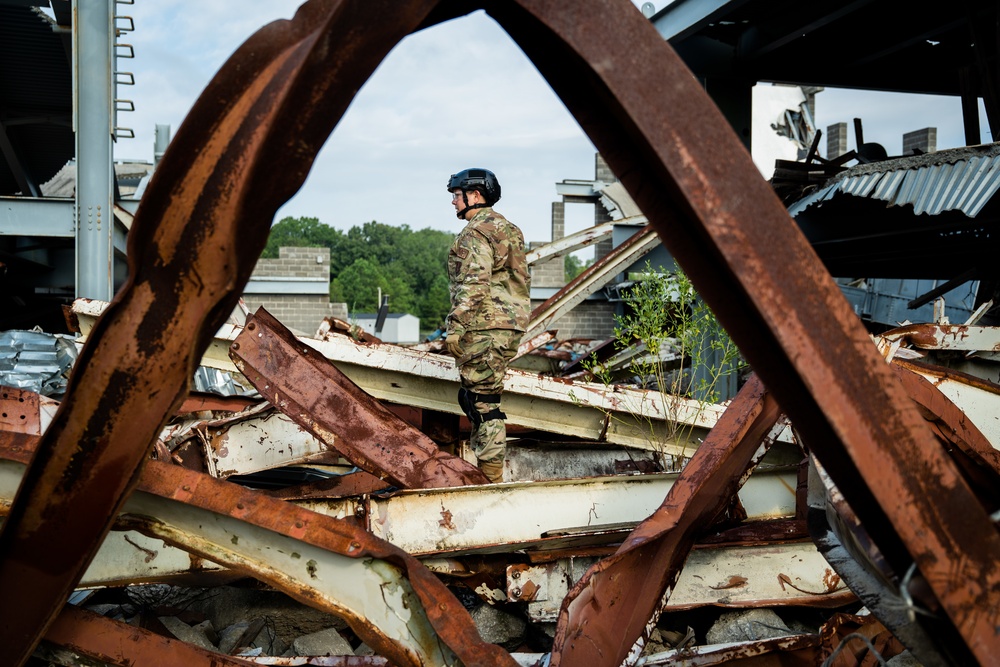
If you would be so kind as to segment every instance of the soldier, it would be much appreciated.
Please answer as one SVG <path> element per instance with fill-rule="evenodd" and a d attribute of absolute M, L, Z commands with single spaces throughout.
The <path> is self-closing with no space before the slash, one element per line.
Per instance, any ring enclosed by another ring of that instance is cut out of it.
<path fill-rule="evenodd" d="M 529 284 L 530 280 L 521 230 L 491 208 L 500 197 L 500 185 L 492 171 L 474 168 L 465 170 L 451 176 L 448 183 L 457 217 L 468 222 L 450 247 L 448 265 L 452 309 L 447 319 L 447 349 L 455 356 L 462 380 L 457 401 L 472 423 L 471 446 L 479 461 L 479 466 L 492 483 L 502 481 L 506 446 L 505 414 L 499 408 L 506 367 L 515 354 L 527 324 L 530 309 Z"/>

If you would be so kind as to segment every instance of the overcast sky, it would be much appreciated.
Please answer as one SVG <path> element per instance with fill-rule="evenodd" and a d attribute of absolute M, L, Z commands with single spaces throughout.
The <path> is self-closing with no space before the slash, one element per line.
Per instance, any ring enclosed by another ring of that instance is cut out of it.
<path fill-rule="evenodd" d="M 564 179 L 593 179 L 595 148 L 538 73 L 504 31 L 481 11 L 410 36 L 398 45 L 363 88 L 321 152 L 302 190 L 279 211 L 278 216 L 313 216 L 334 227 L 344 230 L 371 220 L 394 225 L 455 231 L 459 229 L 445 186 L 449 174 L 466 167 L 481 166 L 497 172 L 504 194 L 496 208 L 522 228 L 528 241 L 549 241 L 551 202 L 558 200 L 554 184 Z M 137 0 L 133 6 L 118 5 L 119 12 L 134 16 L 136 31 L 121 38 L 134 45 L 136 60 L 119 60 L 119 69 L 135 72 L 136 87 L 119 89 L 119 96 L 135 100 L 136 112 L 120 114 L 118 124 L 135 129 L 136 139 L 118 141 L 115 158 L 152 161 L 155 124 L 169 124 L 175 132 L 198 95 L 229 55 L 258 28 L 271 21 L 291 17 L 300 3 L 294 0 L 201 0 L 196 3 L 174 0 Z M 962 145 L 960 104 L 958 98 L 931 98 L 828 89 L 817 96 L 817 126 L 822 129 L 833 122 L 847 122 L 853 148 L 853 117 L 863 118 L 866 141 L 881 142 L 890 155 L 901 154 L 902 133 L 930 126 L 938 127 L 938 149 Z M 593 213 L 586 205 L 567 206 L 567 232 L 574 232 L 593 222 Z M 485 84 L 477 89 L 464 74 L 479 72 Z M 657 10 L 668 3 L 656 1 Z"/>

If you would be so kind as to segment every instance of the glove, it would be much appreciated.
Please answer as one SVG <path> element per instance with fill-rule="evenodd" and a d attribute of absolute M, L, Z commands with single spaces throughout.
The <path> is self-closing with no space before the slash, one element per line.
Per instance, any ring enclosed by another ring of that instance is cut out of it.
<path fill-rule="evenodd" d="M 446 347 L 449 353 L 453 355 L 456 359 L 462 356 L 462 351 L 459 342 L 460 338 L 460 334 L 456 332 L 452 332 L 447 335 L 446 342 Z"/>

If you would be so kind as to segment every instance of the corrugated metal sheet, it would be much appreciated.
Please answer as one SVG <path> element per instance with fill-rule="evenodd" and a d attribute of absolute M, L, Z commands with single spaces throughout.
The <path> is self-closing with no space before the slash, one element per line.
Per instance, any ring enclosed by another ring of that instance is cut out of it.
<path fill-rule="evenodd" d="M 913 205 L 914 214 L 937 215 L 945 211 L 957 210 L 974 219 L 1000 187 L 1000 146 L 994 145 L 977 155 L 975 149 L 966 148 L 954 150 L 955 158 L 948 160 L 948 152 L 941 152 L 917 158 L 904 158 L 866 165 L 843 173 L 824 186 L 789 207 L 789 213 L 794 217 L 812 206 L 819 206 L 840 193 L 885 201 L 888 206 Z"/>

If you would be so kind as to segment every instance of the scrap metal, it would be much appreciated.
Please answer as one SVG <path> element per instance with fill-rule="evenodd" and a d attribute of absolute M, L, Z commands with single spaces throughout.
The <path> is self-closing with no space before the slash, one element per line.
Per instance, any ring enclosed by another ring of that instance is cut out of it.
<path fill-rule="evenodd" d="M 841 607 L 855 601 L 856 597 L 832 569 L 811 541 L 732 547 L 694 548 L 685 560 L 678 579 L 663 609 L 664 614 L 709 605 L 730 608 L 747 608 L 781 606 Z M 573 557 L 543 564 L 516 564 L 508 566 L 507 601 L 526 603 L 529 618 L 538 622 L 556 622 L 562 602 L 571 588 L 596 558 Z"/>
<path fill-rule="evenodd" d="M 518 482 L 459 488 L 404 490 L 388 496 L 357 499 L 303 501 L 300 505 L 316 512 L 341 517 L 355 515 L 371 533 L 414 555 L 507 552 L 530 546 L 534 548 L 556 548 L 574 544 L 619 541 L 638 523 L 654 512 L 683 473 L 659 473 L 579 479 Z M 758 520 L 794 516 L 796 509 L 795 483 L 798 471 L 778 468 L 759 471 L 745 482 L 738 496 L 750 520 Z M 597 533 L 602 533 L 607 537 L 595 539 Z"/>
<path fill-rule="evenodd" d="M 235 475 L 249 474 L 278 467 L 300 464 L 337 464 L 342 456 L 333 443 L 324 442 L 306 431 L 287 416 L 264 401 L 258 405 L 231 416 L 193 421 L 183 424 L 183 431 L 173 435 L 168 444 L 172 450 L 188 439 L 196 440 L 199 448 L 204 453 L 205 469 L 212 476 L 222 479 Z"/>
<path fill-rule="evenodd" d="M 957 371 L 942 367 L 918 363 L 894 357 L 891 367 L 902 368 L 924 378 L 951 402 L 960 406 L 965 419 L 973 424 L 993 447 L 1000 448 L 1000 386 L 988 381 Z"/>
<path fill-rule="evenodd" d="M 524 51 L 582 126 L 730 335 L 848 498 L 897 572 L 906 572 L 913 560 L 937 597 L 973 660 L 987 663 L 1000 653 L 1000 539 L 989 516 L 935 440 L 821 262 L 758 171 L 728 123 L 678 57 L 641 15 L 612 0 L 568 7 L 540 0 L 521 0 L 489 6 L 488 11 Z M 597 622 L 610 628 L 613 618 Z"/>
<path fill-rule="evenodd" d="M 349 522 L 321 515 L 178 466 L 152 461 L 145 466 L 138 485 L 114 520 L 117 526 L 136 530 L 219 564 L 249 574 L 300 601 L 344 618 L 367 644 L 399 666 L 438 665 L 514 665 L 506 651 L 481 641 L 467 612 L 448 589 L 412 556 Z M 31 446 L 19 450 L 7 449 L 0 460 L 0 497 L 11 498 L 31 456 Z"/>
<path fill-rule="evenodd" d="M 776 437 L 781 413 L 777 403 L 754 375 L 744 386 L 672 486 L 661 506 L 633 531 L 614 555 L 597 563 L 574 586 L 563 602 L 556 629 L 550 665 L 609 665 L 634 664 L 664 604 L 669 598 L 694 539 L 694 530 L 706 527 L 720 514 Z"/>
<path fill-rule="evenodd" d="M 502 407 L 507 417 L 508 424 L 562 435 L 687 457 L 716 422 L 724 408 L 681 396 L 623 386 L 610 387 L 599 383 L 572 382 L 509 368 L 505 377 Z M 317 350 L 366 393 L 379 400 L 443 413 L 462 414 L 455 398 L 459 385 L 458 371 L 451 357 L 412 350 L 395 345 L 382 343 L 360 344 L 344 336 L 331 336 L 324 340 L 298 337 L 297 342 Z M 225 324 L 209 351 L 201 363 L 239 374 L 236 365 L 228 358 L 223 362 L 216 353 L 224 344 L 227 348 L 244 330 L 238 327 Z M 74 310 L 80 314 L 81 330 L 88 331 L 88 318 L 101 311 L 99 303 L 76 300 Z M 780 436 L 783 442 L 793 442 L 790 432 Z"/>
<path fill-rule="evenodd" d="M 177 665 L 210 665 L 214 667 L 249 667 L 252 663 L 242 659 L 208 651 L 185 642 L 161 636 L 143 628 L 112 620 L 92 612 L 66 605 L 46 632 L 44 640 L 92 660 L 113 665 L 141 665 L 145 667 L 173 667 Z"/>
<path fill-rule="evenodd" d="M 266 399 L 303 428 L 336 449 L 354 464 L 403 488 L 436 488 L 489 483 L 484 475 L 473 465 L 441 450 L 434 441 L 406 423 L 364 392 L 318 352 L 302 344 L 292 333 L 262 308 L 247 322 L 244 332 L 232 343 L 231 354 L 239 370 Z"/>
<path fill-rule="evenodd" d="M 202 352 L 233 309 L 266 242 L 275 211 L 302 185 L 312 160 L 357 91 L 395 44 L 418 27 L 437 3 L 430 0 L 405 4 L 370 2 L 345 13 L 348 2 L 307 2 L 292 20 L 273 23 L 254 35 L 230 58 L 196 102 L 171 143 L 141 201 L 128 239 L 129 279 L 95 327 L 80 356 L 59 411 L 40 444 L 0 535 L 0 586 L 6 597 L 0 612 L 0 640 L 11 664 L 23 664 L 86 568 L 132 488 L 159 429 L 179 405 Z"/>
<path fill-rule="evenodd" d="M 80 576 L 128 494 L 158 429 L 179 403 L 191 372 L 249 275 L 276 209 L 301 185 L 313 157 L 358 90 L 389 50 L 416 28 L 484 7 L 522 48 L 580 123 L 665 242 L 859 515 L 895 573 L 905 572 L 913 561 L 961 639 L 941 638 L 971 661 L 987 663 L 1000 652 L 1000 540 L 991 521 L 871 343 L 840 292 L 702 88 L 649 23 L 626 0 L 601 0 L 573 5 L 542 0 L 514 0 L 504 3 L 462 3 L 312 0 L 292 20 L 268 25 L 236 52 L 205 91 L 173 141 L 143 199 L 129 239 L 130 281 L 98 324 L 85 347 L 61 409 L 45 435 L 0 536 L 0 586 L 7 602 L 0 612 L 0 639 L 14 664 L 23 663 Z M 641 633 L 657 600 L 645 598 L 631 616 L 593 591 L 589 628 L 596 640 L 593 665 L 610 665 Z M 575 649 L 562 628 L 552 660 L 568 662 Z M 188 501 L 205 502 L 205 486 L 225 484 L 205 477 Z M 271 513 L 282 525 L 297 512 L 283 507 Z M 244 503 L 260 503 L 260 494 L 246 494 Z M 477 646 L 472 663 L 490 648 Z M 442 638 L 454 623 L 436 628 Z"/>
<path fill-rule="evenodd" d="M 1000 352 L 1000 328 L 974 325 L 960 325 L 933 323 L 920 323 L 902 326 L 880 334 L 879 338 L 891 345 L 902 344 L 925 350 L 949 350 L 970 352 L 995 353 Z"/>

